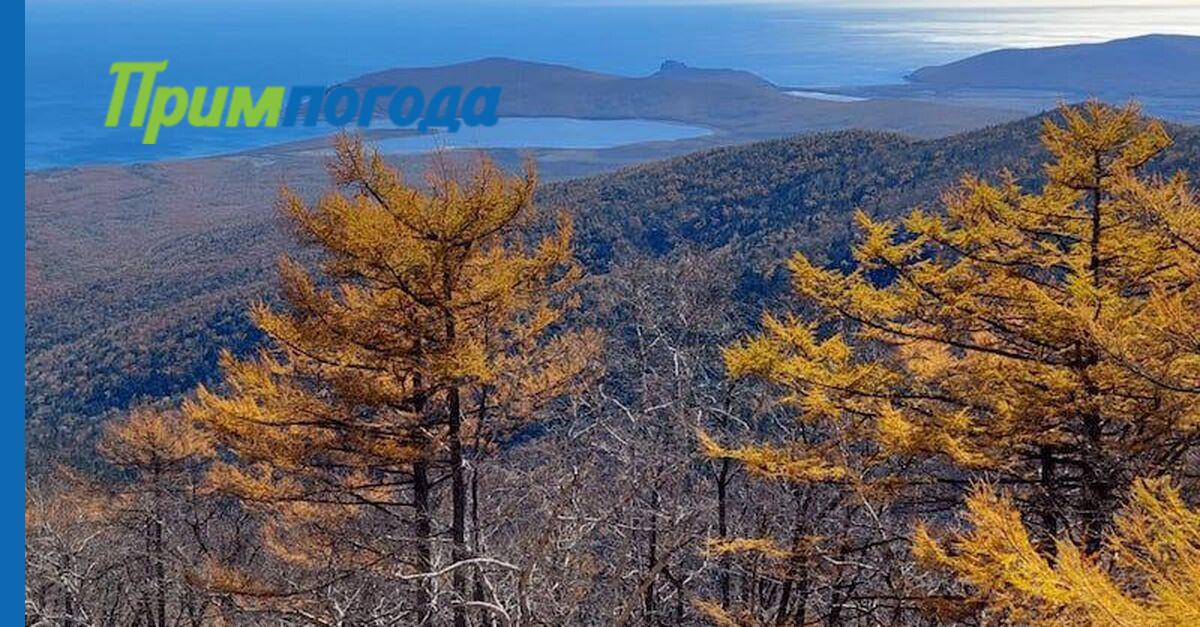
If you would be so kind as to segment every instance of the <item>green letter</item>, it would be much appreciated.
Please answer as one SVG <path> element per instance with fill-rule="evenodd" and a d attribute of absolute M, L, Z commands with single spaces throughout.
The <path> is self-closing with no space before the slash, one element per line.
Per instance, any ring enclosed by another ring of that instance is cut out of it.
<path fill-rule="evenodd" d="M 183 119 L 187 111 L 188 94 L 184 87 L 159 87 L 155 92 L 153 105 L 143 140 L 143 144 L 155 144 L 160 126 L 172 127 Z M 176 100 L 175 104 L 170 113 L 166 113 L 167 102 L 172 99 Z"/>
<path fill-rule="evenodd" d="M 110 74 L 117 73 L 117 78 L 107 115 L 105 123 L 105 127 L 114 127 L 118 125 L 125 95 L 131 74 L 135 72 L 142 74 L 131 126 L 140 127 L 144 121 L 147 106 L 156 73 L 166 69 L 169 61 L 165 60 L 161 62 L 114 62 L 110 67 Z"/>
<path fill-rule="evenodd" d="M 207 87 L 194 87 L 187 120 L 190 125 L 196 127 L 213 127 L 220 126 L 220 121 L 223 114 L 228 93 L 228 87 L 215 87 L 211 108 L 207 114 L 202 115 L 202 110 Z"/>
<path fill-rule="evenodd" d="M 275 127 L 277 124 L 286 88 L 279 86 L 265 87 L 257 103 L 253 101 L 250 87 L 239 86 L 234 87 L 225 126 L 234 127 L 239 125 L 239 119 L 244 119 L 247 127 L 257 127 L 266 116 L 266 127 Z"/>

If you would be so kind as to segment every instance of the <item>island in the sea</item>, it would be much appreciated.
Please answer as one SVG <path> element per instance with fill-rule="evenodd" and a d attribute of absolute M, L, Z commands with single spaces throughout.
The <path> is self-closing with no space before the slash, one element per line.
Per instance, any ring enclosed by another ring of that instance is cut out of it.
<path fill-rule="evenodd" d="M 946 64 L 919 68 L 909 74 L 904 84 L 832 88 L 834 93 L 854 97 L 911 99 L 976 106 L 990 106 L 1034 112 L 1046 109 L 1061 101 L 1073 102 L 1092 97 L 1111 102 L 1137 100 L 1151 115 L 1178 122 L 1192 124 L 1200 123 L 1200 36 L 1169 34 L 1151 34 L 1097 43 L 1075 44 L 1035 48 L 1013 48 L 990 51 Z"/>

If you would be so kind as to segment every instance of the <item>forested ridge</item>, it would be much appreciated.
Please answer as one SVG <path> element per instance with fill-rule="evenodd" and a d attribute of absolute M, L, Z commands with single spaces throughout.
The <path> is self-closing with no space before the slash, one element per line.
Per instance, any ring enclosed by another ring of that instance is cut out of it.
<path fill-rule="evenodd" d="M 1024 185 L 1040 185 L 1044 179 L 1040 164 L 1047 158 L 1038 138 L 1044 115 L 938 140 L 918 141 L 890 133 L 843 131 L 711 150 L 604 175 L 550 185 L 544 193 L 545 202 L 576 208 L 581 224 L 581 256 L 595 268 L 602 270 L 614 254 L 661 254 L 683 245 L 710 249 L 730 244 L 762 261 L 777 260 L 796 249 L 846 255 L 851 212 L 859 208 L 879 217 L 893 217 L 917 205 L 936 202 L 940 193 L 968 172 L 992 177 L 1002 169 L 1011 170 Z M 1200 131 L 1193 127 L 1171 126 L 1173 144 L 1148 169 L 1153 172 L 1195 171 L 1200 164 Z"/>
<path fill-rule="evenodd" d="M 598 176 L 545 185 L 539 193 L 541 203 L 564 208 L 577 216 L 577 253 L 592 276 L 603 276 L 618 259 L 661 258 L 686 247 L 700 253 L 726 247 L 735 252 L 727 257 L 740 286 L 759 295 L 779 291 L 787 282 L 776 270 L 786 256 L 799 249 L 832 260 L 844 260 L 849 252 L 850 216 L 857 207 L 880 217 L 894 216 L 918 204 L 931 203 L 965 171 L 991 175 L 1006 167 L 1028 184 L 1038 185 L 1044 152 L 1037 140 L 1041 116 L 944 139 L 920 141 L 880 132 L 844 131 L 717 149 Z M 199 381 L 213 381 L 218 346 L 248 351 L 259 339 L 244 314 L 248 302 L 275 291 L 271 252 L 257 256 L 243 253 L 248 242 L 270 242 L 270 250 L 294 250 L 284 227 L 265 206 L 254 215 L 223 218 L 214 226 L 172 226 L 161 244 L 141 255 L 142 263 L 160 268 L 148 281 L 129 281 L 120 267 L 101 269 L 85 288 L 27 303 L 26 364 L 28 386 L 26 417 L 35 438 L 48 437 L 67 447 L 105 413 L 124 409 L 137 400 L 184 393 Z M 1170 127 L 1174 143 L 1150 168 L 1157 173 L 1200 168 L 1200 132 L 1191 127 Z M 274 180 L 265 185 L 241 184 L 269 207 Z M 317 194 L 321 182 L 317 174 L 298 185 L 302 193 Z M 56 234 L 62 238 L 94 236 L 72 230 Z M 105 255 L 101 247 L 88 254 Z"/>
<path fill-rule="evenodd" d="M 1200 208 L 1189 173 L 1200 169 L 1200 132 L 1143 119 L 1136 108 L 1089 104 L 936 142 L 877 133 L 841 132 L 714 150 L 592 178 L 539 186 L 535 167 L 513 175 L 485 160 L 447 164 L 415 184 L 351 137 L 339 140 L 326 187 L 280 190 L 280 234 L 300 243 L 272 269 L 240 269 L 226 260 L 190 282 L 224 294 L 171 317 L 169 297 L 105 334 L 82 303 L 32 322 L 26 372 L 35 463 L 27 484 L 27 624 L 82 625 L 284 624 L 311 625 L 858 625 L 893 624 L 1186 625 L 1200 620 L 1200 517 L 1195 486 L 1200 437 Z M 207 230 L 199 239 L 218 250 L 266 229 Z M 70 322 L 65 343 L 46 319 Z M 121 352 L 133 328 L 143 344 Z M 72 353 L 68 370 L 48 357 Z"/>

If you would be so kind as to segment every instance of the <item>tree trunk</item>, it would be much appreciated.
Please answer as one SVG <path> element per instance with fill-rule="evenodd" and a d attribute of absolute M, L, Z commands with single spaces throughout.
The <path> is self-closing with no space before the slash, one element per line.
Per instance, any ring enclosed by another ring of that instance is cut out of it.
<path fill-rule="evenodd" d="M 482 542 L 480 529 L 479 512 L 479 468 L 476 464 L 472 467 L 471 478 L 471 549 L 474 556 L 482 555 Z M 473 601 L 478 602 L 484 602 L 484 575 L 481 569 L 477 568 L 472 570 L 474 575 L 473 586 Z M 494 622 L 491 612 L 481 607 L 479 614 L 479 624 L 485 627 L 490 627 Z"/>
<path fill-rule="evenodd" d="M 807 568 L 806 560 L 800 556 L 804 550 L 803 544 L 811 493 L 807 492 L 801 497 L 799 486 L 794 491 L 793 496 L 796 502 L 796 509 L 791 546 L 792 554 L 788 561 L 786 578 L 782 588 L 781 597 L 776 613 L 776 625 L 782 626 L 787 624 L 793 595 L 798 583 L 797 579 L 801 576 L 801 571 Z M 801 600 L 802 606 L 807 600 Z M 802 608 L 799 612 L 804 613 Z"/>
<path fill-rule="evenodd" d="M 430 485 L 428 473 L 428 463 L 422 460 L 413 463 L 413 494 L 416 513 L 414 530 L 418 568 L 421 573 L 432 572 L 431 538 L 432 532 L 432 522 L 430 508 Z M 415 605 L 418 625 L 428 625 L 432 617 L 432 599 L 429 589 L 429 581 L 423 579 L 418 584 L 415 596 Z"/>
<path fill-rule="evenodd" d="M 456 384 L 449 388 L 447 395 L 447 417 L 451 482 L 452 518 L 451 532 L 452 538 L 452 551 L 451 562 L 456 564 L 468 558 L 466 542 L 466 514 L 467 502 L 462 434 L 461 390 Z M 453 627 L 467 627 L 465 603 L 468 599 L 467 584 L 467 569 L 455 568 L 452 575 L 452 585 L 455 598 L 453 604 Z M 446 344 L 452 351 L 456 344 L 457 328 L 455 317 L 450 309 L 444 311 L 444 329 Z M 448 308 L 455 292 L 453 276 L 447 267 L 442 278 L 442 296 Z"/>
<path fill-rule="evenodd" d="M 1108 498 L 1107 481 L 1103 478 L 1106 473 L 1103 462 L 1102 437 L 1102 418 L 1095 407 L 1089 407 L 1083 417 L 1084 441 L 1081 460 L 1082 464 L 1084 500 L 1083 507 L 1085 551 L 1093 555 L 1099 551 L 1102 540 L 1106 502 Z M 1090 261 L 1091 279 L 1093 287 L 1100 289 L 1102 281 L 1102 266 L 1101 245 L 1103 192 L 1100 178 L 1105 174 L 1100 154 L 1096 153 L 1093 158 L 1094 187 L 1090 190 L 1090 204 L 1091 214 Z M 1089 401 L 1095 399 L 1099 392 L 1087 369 L 1099 362 L 1095 351 L 1089 346 L 1080 360 L 1081 372 L 1085 385 L 1085 398 Z M 1100 319 L 1100 302 L 1096 303 L 1093 319 Z"/>
<path fill-rule="evenodd" d="M 718 510 L 718 537 L 724 539 L 728 537 L 727 505 L 727 489 L 733 463 L 728 458 L 722 460 L 717 482 Z M 723 609 L 729 610 L 730 600 L 730 558 L 724 555 L 719 560 L 721 603 Z"/>
<path fill-rule="evenodd" d="M 1039 451 L 1040 473 L 1040 481 L 1043 493 L 1041 517 L 1042 521 L 1042 537 L 1043 551 L 1053 558 L 1056 554 L 1056 540 L 1058 533 L 1058 522 L 1054 507 L 1058 506 L 1057 500 L 1058 496 L 1057 491 L 1056 461 L 1052 447 L 1043 444 Z"/>
<path fill-rule="evenodd" d="M 151 617 L 151 623 L 160 627 L 166 627 L 166 587 L 163 528 L 162 493 L 162 486 L 161 469 L 156 465 L 152 468 L 153 500 L 150 522 L 152 568 L 154 577 L 155 611 Z"/>
<path fill-rule="evenodd" d="M 448 414 L 452 501 L 452 563 L 457 563 L 467 559 L 466 534 L 466 491 L 461 426 L 460 392 L 457 387 L 452 387 L 448 395 L 447 408 Z M 456 568 L 453 572 L 453 588 L 456 599 L 453 614 L 455 627 L 466 627 L 466 612 L 462 604 L 467 598 L 467 573 L 465 568 Z"/>
<path fill-rule="evenodd" d="M 657 565 L 657 518 L 652 511 L 650 518 L 650 525 L 648 535 L 648 550 L 646 566 L 650 579 L 644 593 L 644 607 L 646 624 L 652 624 L 656 610 L 655 579 L 655 569 Z"/>

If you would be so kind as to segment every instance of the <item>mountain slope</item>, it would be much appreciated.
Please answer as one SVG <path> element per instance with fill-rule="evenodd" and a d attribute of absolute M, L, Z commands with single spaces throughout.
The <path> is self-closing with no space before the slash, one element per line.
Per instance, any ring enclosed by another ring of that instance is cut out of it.
<path fill-rule="evenodd" d="M 956 183 L 963 174 L 971 172 L 990 176 L 1007 167 L 1025 184 L 1038 185 L 1045 154 L 1038 140 L 1043 115 L 1021 121 L 938 140 L 920 141 L 890 134 L 853 131 L 791 138 L 705 151 L 610 174 L 549 185 L 543 196 L 553 204 L 579 208 L 584 256 L 598 267 L 624 255 L 651 252 L 661 254 L 679 247 L 735 245 L 765 262 L 777 261 L 796 248 L 824 249 L 834 258 L 843 253 L 850 213 L 858 207 L 879 216 L 894 216 L 914 206 L 937 201 L 940 191 Z M 1170 127 L 1175 144 L 1151 169 L 1161 172 L 1187 171 L 1200 174 L 1200 127 Z"/>
<path fill-rule="evenodd" d="M 247 304 L 274 291 L 273 262 L 281 251 L 299 252 L 271 210 L 275 182 L 284 176 L 278 166 L 239 159 L 214 159 L 189 164 L 164 164 L 110 170 L 106 188 L 96 168 L 26 175 L 26 257 L 41 260 L 31 265 L 26 310 L 26 416 L 33 437 L 69 443 L 84 431 L 73 427 L 142 399 L 179 394 L 212 377 L 219 347 L 248 351 L 259 340 L 244 318 Z M 931 203 L 965 171 L 992 174 L 1005 165 L 1026 182 L 1036 183 L 1043 154 L 1037 140 L 1040 119 L 1034 118 L 939 140 L 920 141 L 888 133 L 853 131 L 792 138 L 706 151 L 604 175 L 547 185 L 539 194 L 544 205 L 570 207 L 576 215 L 579 251 L 602 291 L 604 271 L 619 260 L 668 255 L 679 249 L 732 252 L 745 290 L 762 294 L 783 280 L 777 263 L 798 248 L 836 262 L 845 260 L 852 212 L 857 206 L 880 216 L 894 216 L 914 205 Z M 1200 171 L 1200 128 L 1174 127 L 1175 144 L 1154 169 Z M 302 194 L 317 194 L 324 186 L 317 170 L 289 174 Z M 169 199 L 187 202 L 183 210 L 165 211 Z"/>
<path fill-rule="evenodd" d="M 1026 49 L 1003 49 L 985 53 L 947 64 L 918 69 L 908 77 L 913 83 L 946 87 L 999 88 L 1062 91 L 1111 97 L 1149 96 L 1200 96 L 1200 36 L 1172 35 L 1147 35 L 1092 44 L 1082 44 Z"/>

